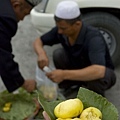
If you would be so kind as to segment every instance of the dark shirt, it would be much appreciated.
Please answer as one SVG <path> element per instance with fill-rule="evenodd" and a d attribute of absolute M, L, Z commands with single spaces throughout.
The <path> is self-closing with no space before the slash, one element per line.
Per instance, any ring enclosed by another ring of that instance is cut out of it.
<path fill-rule="evenodd" d="M 57 33 L 58 29 L 59 28 L 55 27 L 52 30 L 45 34 L 41 36 L 41 39 L 44 45 L 49 45 L 51 46 L 55 44 L 61 43 L 63 47 L 66 51 L 67 52 L 72 65 L 73 65 L 74 68 L 78 69 L 86 67 L 90 65 L 96 64 L 105 66 L 109 68 L 114 69 L 114 68 L 109 51 L 107 47 L 107 45 L 103 37 L 97 28 L 96 28 L 89 26 L 85 26 L 83 23 L 82 28 L 78 36 L 78 37 L 75 42 L 74 45 L 71 46 L 68 41 L 67 37 L 63 35 Z"/>
<path fill-rule="evenodd" d="M 15 90 L 23 84 L 24 80 L 19 71 L 18 64 L 12 59 L 14 59 L 14 55 L 12 53 L 11 38 L 16 34 L 17 28 L 17 22 L 16 17 L 11 4 L 10 0 L 3 0 L 1 4 L 0 5 L 0 75 L 5 85 L 9 92 L 11 92 Z"/>

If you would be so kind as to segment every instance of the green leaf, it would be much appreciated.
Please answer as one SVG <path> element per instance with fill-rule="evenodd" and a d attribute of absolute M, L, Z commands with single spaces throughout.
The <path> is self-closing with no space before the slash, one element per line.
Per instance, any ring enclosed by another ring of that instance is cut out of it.
<path fill-rule="evenodd" d="M 33 114 L 34 110 L 35 112 L 36 107 L 35 102 L 33 100 L 33 96 L 32 98 L 30 94 L 26 92 L 14 94 L 12 93 L 8 93 L 5 91 L 4 93 L 4 91 L 0 93 L 0 118 L 4 119 L 5 120 L 23 120 L 32 114 Z M 9 112 L 3 112 L 2 110 L 5 104 L 6 103 L 8 102 L 11 102 L 12 104 L 11 108 Z"/>
<path fill-rule="evenodd" d="M 91 106 L 94 107 L 95 107 L 101 110 L 103 116 L 102 120 L 118 120 L 118 112 L 115 106 L 104 97 L 103 97 L 100 95 L 92 91 L 85 88 L 83 88 L 81 87 L 78 92 L 78 95 L 76 97 L 80 99 L 83 103 L 84 107 L 84 109 Z M 45 99 L 42 94 L 39 94 L 39 101 L 43 108 L 47 113 L 50 116 L 51 120 L 56 120 L 56 118 L 54 114 L 54 109 L 57 104 L 63 101 L 64 100 L 60 100 L 52 101 L 50 102 Z"/>
<path fill-rule="evenodd" d="M 118 120 L 118 111 L 115 106 L 104 97 L 103 97 L 100 95 L 94 92 L 87 89 L 81 87 L 78 92 L 77 98 L 78 98 L 83 102 L 84 108 L 86 108 L 92 106 L 97 108 L 101 110 L 103 116 L 102 120 Z"/>
<path fill-rule="evenodd" d="M 57 104 L 61 102 L 62 102 L 62 100 L 50 101 L 46 101 L 48 100 L 44 98 L 41 92 L 39 92 L 39 96 L 38 100 L 40 104 L 47 113 L 51 119 L 52 120 L 56 120 L 56 118 L 54 114 L 54 109 Z"/>

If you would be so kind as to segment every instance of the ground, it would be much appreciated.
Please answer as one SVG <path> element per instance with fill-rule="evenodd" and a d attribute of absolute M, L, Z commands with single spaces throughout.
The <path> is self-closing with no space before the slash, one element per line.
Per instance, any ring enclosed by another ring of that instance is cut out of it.
<path fill-rule="evenodd" d="M 15 36 L 13 37 L 12 42 L 13 48 L 13 52 L 15 55 L 15 62 L 16 60 L 19 64 L 19 68 L 22 74 L 26 79 L 30 78 L 35 79 L 35 74 L 36 64 L 37 58 L 36 60 L 36 55 L 33 48 L 33 41 L 39 36 L 37 32 L 33 26 L 32 25 L 30 21 L 30 16 L 28 16 L 23 20 L 25 21 L 19 22 L 18 26 L 18 30 Z M 120 66 L 118 66 L 115 70 L 115 72 L 117 76 L 117 83 L 112 88 L 107 91 L 106 92 L 106 98 L 115 105 L 119 112 L 120 114 L 120 80 L 119 82 L 120 76 Z M 55 46 L 51 48 L 49 47 L 47 47 L 45 48 L 51 60 L 51 57 L 53 49 L 54 49 L 59 46 Z M 1 79 L 0 84 L 0 88 L 1 90 L 6 89 L 4 86 Z M 51 61 L 51 65 L 52 63 L 52 61 Z"/>

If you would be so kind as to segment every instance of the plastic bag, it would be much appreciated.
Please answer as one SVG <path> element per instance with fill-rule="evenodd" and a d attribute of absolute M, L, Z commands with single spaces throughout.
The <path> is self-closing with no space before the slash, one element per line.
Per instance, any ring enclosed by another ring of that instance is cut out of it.
<path fill-rule="evenodd" d="M 45 72 L 50 72 L 51 71 L 48 67 L 44 67 L 48 69 L 43 69 L 46 71 L 44 71 L 38 68 L 38 66 L 36 66 L 36 75 L 37 89 L 41 91 L 46 99 L 50 101 L 53 100 L 55 100 L 57 98 L 58 92 L 58 88 L 57 83 L 52 82 L 45 74 L 47 73 Z"/>

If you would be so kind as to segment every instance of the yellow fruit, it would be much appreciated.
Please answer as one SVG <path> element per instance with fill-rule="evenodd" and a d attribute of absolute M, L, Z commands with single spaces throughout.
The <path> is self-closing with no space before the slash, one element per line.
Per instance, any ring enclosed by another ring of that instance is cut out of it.
<path fill-rule="evenodd" d="M 6 102 L 3 108 L 3 112 L 7 112 L 10 111 L 10 110 L 12 103 L 10 102 L 7 103 Z"/>
<path fill-rule="evenodd" d="M 73 120 L 70 118 L 65 118 L 67 119 L 59 118 L 55 120 Z"/>
<path fill-rule="evenodd" d="M 72 118 L 74 119 L 70 118 L 62 119 L 63 118 L 59 118 L 55 120 L 82 120 L 79 118 Z"/>
<path fill-rule="evenodd" d="M 82 120 L 101 120 L 102 118 L 102 114 L 100 110 L 94 107 L 89 107 L 85 109 L 84 109 L 81 114 L 80 117 Z"/>
<path fill-rule="evenodd" d="M 12 103 L 10 102 L 9 102 L 5 104 L 5 107 L 11 107 Z"/>
<path fill-rule="evenodd" d="M 10 107 L 3 107 L 3 112 L 7 112 L 10 111 Z"/>
<path fill-rule="evenodd" d="M 73 118 L 75 119 L 71 119 L 74 120 L 82 120 L 79 118 Z"/>
<path fill-rule="evenodd" d="M 79 114 L 80 116 L 81 111 L 82 113 L 83 107 L 83 103 L 81 102 L 82 101 L 77 98 L 74 99 L 72 99 L 66 100 L 60 103 L 55 107 L 54 112 L 55 116 L 58 118 L 62 118 L 63 119 L 77 117 Z"/>

